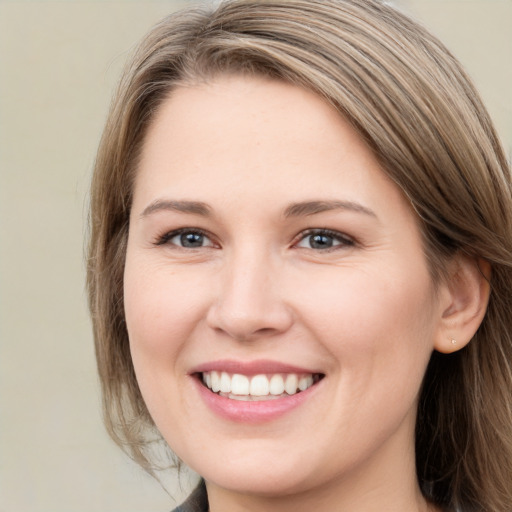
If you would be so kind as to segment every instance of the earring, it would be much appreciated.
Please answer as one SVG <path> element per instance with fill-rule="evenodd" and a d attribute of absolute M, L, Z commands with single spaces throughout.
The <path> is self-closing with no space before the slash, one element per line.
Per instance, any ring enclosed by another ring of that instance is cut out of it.
<path fill-rule="evenodd" d="M 457 342 L 456 340 L 452 338 L 451 341 L 451 342 L 454 346 Z"/>

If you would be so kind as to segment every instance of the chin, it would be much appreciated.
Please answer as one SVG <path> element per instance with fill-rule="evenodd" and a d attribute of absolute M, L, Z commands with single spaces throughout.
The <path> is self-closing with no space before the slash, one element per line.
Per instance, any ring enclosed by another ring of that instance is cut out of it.
<path fill-rule="evenodd" d="M 306 491 L 307 483 L 310 481 L 307 475 L 297 474 L 292 468 L 284 470 L 276 469 L 274 464 L 269 467 L 261 468 L 244 468 L 225 471 L 213 471 L 210 479 L 206 473 L 204 476 L 205 480 L 215 485 L 231 491 L 242 494 L 255 495 L 268 498 L 280 497 Z"/>
<path fill-rule="evenodd" d="M 226 454 L 221 463 L 217 459 L 209 461 L 204 459 L 197 464 L 191 463 L 190 466 L 208 482 L 219 487 L 235 492 L 245 494 L 251 494 L 269 498 L 287 495 L 305 491 L 308 484 L 310 484 L 315 475 L 311 473 L 310 466 L 305 457 L 286 457 L 273 455 L 264 457 L 256 457 L 253 451 L 252 455 L 234 455 Z"/>

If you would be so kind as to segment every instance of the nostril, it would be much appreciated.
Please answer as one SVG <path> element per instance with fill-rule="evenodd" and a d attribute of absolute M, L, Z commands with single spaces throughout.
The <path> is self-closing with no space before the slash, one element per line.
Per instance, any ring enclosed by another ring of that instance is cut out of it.
<path fill-rule="evenodd" d="M 278 301 L 269 300 L 266 304 L 262 305 L 254 304 L 254 308 L 245 307 L 234 305 L 227 302 L 213 305 L 208 312 L 207 317 L 207 322 L 210 328 L 214 329 L 219 334 L 223 334 L 241 342 L 252 341 L 259 338 L 268 337 L 284 332 L 289 329 L 293 322 L 291 313 Z"/>

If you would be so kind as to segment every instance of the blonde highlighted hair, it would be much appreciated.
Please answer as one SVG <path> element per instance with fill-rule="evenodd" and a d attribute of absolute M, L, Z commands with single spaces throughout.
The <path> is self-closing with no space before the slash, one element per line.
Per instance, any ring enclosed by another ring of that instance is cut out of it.
<path fill-rule="evenodd" d="M 424 496 L 446 510 L 501 511 L 512 510 L 512 194 L 510 170 L 492 124 L 480 98 L 459 63 L 440 42 L 412 20 L 378 0 L 231 0 L 214 7 L 197 6 L 170 16 L 154 27 L 142 42 L 125 71 L 115 97 L 98 152 L 91 191 L 90 230 L 87 280 L 107 430 L 115 441 L 148 470 L 152 468 L 147 449 L 155 429 L 138 388 L 130 355 L 123 306 L 123 273 L 134 178 L 145 133 L 162 101 L 176 85 L 206 80 L 221 73 L 239 73 L 269 76 L 313 91 L 330 103 L 359 133 L 374 152 L 383 169 L 409 199 L 420 220 L 426 254 L 434 281 L 441 279 L 448 258 L 458 252 L 487 261 L 492 268 L 491 295 L 484 322 L 467 347 L 450 355 L 434 353 L 427 369 L 419 403 L 416 436 L 417 475 Z"/>

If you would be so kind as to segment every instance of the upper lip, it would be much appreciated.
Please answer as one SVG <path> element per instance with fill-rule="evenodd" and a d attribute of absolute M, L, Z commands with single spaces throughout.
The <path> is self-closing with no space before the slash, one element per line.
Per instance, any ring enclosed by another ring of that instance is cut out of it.
<path fill-rule="evenodd" d="M 306 368 L 270 360 L 239 361 L 225 359 L 227 360 L 217 360 L 200 364 L 191 370 L 190 374 L 214 371 L 223 371 L 229 373 L 246 375 L 248 376 L 262 374 L 292 373 L 299 374 L 317 374 L 322 372 Z"/>

